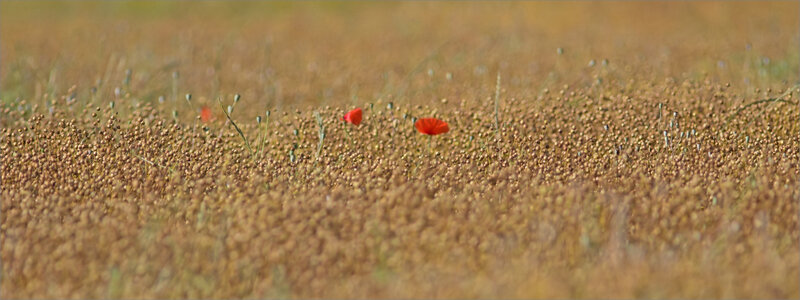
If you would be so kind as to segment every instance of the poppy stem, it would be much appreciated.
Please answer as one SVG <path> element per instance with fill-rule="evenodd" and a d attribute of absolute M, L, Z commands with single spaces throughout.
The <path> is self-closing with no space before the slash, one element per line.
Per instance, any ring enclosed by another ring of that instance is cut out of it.
<path fill-rule="evenodd" d="M 432 142 L 432 135 L 428 135 L 428 141 L 429 139 L 428 145 L 430 154 L 431 153 L 433 153 Z"/>
<path fill-rule="evenodd" d="M 348 126 L 346 121 L 343 121 L 342 124 L 344 125 L 347 139 L 348 143 L 352 142 L 351 141 L 351 137 L 349 131 L 349 126 Z"/>

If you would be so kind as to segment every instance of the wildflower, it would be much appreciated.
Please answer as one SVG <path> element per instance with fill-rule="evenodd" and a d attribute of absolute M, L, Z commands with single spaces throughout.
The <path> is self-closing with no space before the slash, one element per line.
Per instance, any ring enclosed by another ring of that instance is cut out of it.
<path fill-rule="evenodd" d="M 415 122 L 415 126 L 419 132 L 428 135 L 436 135 L 448 132 L 449 131 L 449 127 L 447 123 L 441 120 L 434 118 L 420 118 Z"/>
<path fill-rule="evenodd" d="M 202 122 L 207 123 L 211 121 L 213 116 L 210 108 L 206 106 L 204 106 L 201 108 L 200 117 Z"/>
<path fill-rule="evenodd" d="M 362 109 L 358 108 L 356 108 L 345 114 L 341 119 L 342 120 L 349 123 L 356 125 L 360 124 L 362 120 Z"/>

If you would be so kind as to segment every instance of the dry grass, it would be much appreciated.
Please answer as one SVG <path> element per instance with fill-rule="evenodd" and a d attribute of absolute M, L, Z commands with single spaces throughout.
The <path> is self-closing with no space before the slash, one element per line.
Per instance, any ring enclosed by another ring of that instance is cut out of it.
<path fill-rule="evenodd" d="M 40 3 L 2 2 L 2 183 L 2 298 L 281 298 L 285 297 L 416 298 L 795 298 L 800 296 L 800 228 L 798 199 L 798 91 L 789 91 L 798 79 L 797 33 L 771 28 L 797 28 L 797 3 L 387 3 L 304 3 L 162 3 L 146 11 L 142 3 L 65 3 L 43 10 Z M 450 122 L 451 131 L 429 141 L 414 130 L 413 119 L 434 116 Z M 365 109 L 362 126 L 344 125 L 338 118 L 356 105 Z M 215 100 L 220 97 L 254 151 L 250 152 Z M 200 106 L 212 107 L 216 120 L 204 124 L 198 117 Z M 754 100 L 779 96 L 787 102 L 767 102 L 738 110 Z M 496 129 L 494 98 L 498 72 L 501 77 Z"/>

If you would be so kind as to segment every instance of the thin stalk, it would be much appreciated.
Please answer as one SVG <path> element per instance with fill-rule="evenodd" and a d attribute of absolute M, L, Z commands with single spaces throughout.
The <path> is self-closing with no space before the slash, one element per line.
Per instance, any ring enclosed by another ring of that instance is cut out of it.
<path fill-rule="evenodd" d="M 432 153 L 433 153 L 432 142 L 432 135 L 428 135 L 428 142 L 429 140 L 428 144 L 429 152 Z"/>
<path fill-rule="evenodd" d="M 795 85 L 780 95 L 776 97 L 772 98 L 758 100 L 747 104 L 739 109 L 726 120 L 726 124 L 741 112 L 750 107 L 756 105 L 769 102 L 775 102 L 786 103 L 794 105 L 798 105 L 799 103 L 788 100 L 781 99 L 788 95 L 795 89 L 800 86 L 800 85 Z"/>
<path fill-rule="evenodd" d="M 242 131 L 232 119 L 220 100 L 220 98 L 218 98 L 218 102 L 221 108 L 225 114 L 227 118 L 228 121 L 233 125 L 235 129 L 243 140 L 252 157 L 254 157 L 254 153 L 251 147 L 249 142 L 245 136 Z"/>
<path fill-rule="evenodd" d="M 497 77 L 495 93 L 494 102 L 494 112 L 495 132 L 497 136 L 499 133 L 499 99 L 500 91 L 501 77 L 499 72 L 498 71 Z"/>
<path fill-rule="evenodd" d="M 325 135 L 325 127 L 322 119 L 318 112 L 314 112 L 316 113 L 314 115 L 317 121 L 318 129 L 318 133 L 319 141 L 317 149 L 316 156 L 314 164 L 314 167 L 316 167 L 320 157 L 324 139 Z"/>
<path fill-rule="evenodd" d="M 344 129 L 346 134 L 347 142 L 350 143 L 351 143 L 351 137 L 349 131 L 349 127 L 346 122 L 343 121 L 342 124 L 344 125 Z"/>
<path fill-rule="evenodd" d="M 261 125 L 259 123 L 258 126 L 258 135 L 255 141 L 256 141 L 256 150 L 255 152 L 258 156 L 261 152 L 263 143 L 262 142 L 264 138 Z"/>
<path fill-rule="evenodd" d="M 265 116 L 265 123 L 262 136 L 261 141 L 258 152 L 261 157 L 262 150 L 263 151 L 264 151 L 266 142 L 266 138 L 268 133 L 269 123 L 269 115 Z"/>
<path fill-rule="evenodd" d="M 172 75 L 172 103 L 176 103 L 177 102 L 178 94 L 178 83 L 179 73 L 175 70 Z"/>

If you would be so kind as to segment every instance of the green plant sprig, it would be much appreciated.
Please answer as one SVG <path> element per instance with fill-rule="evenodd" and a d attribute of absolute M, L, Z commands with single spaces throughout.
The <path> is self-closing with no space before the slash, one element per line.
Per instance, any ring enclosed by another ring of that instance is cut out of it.
<path fill-rule="evenodd" d="M 233 125 L 235 129 L 239 134 L 245 143 L 246 148 L 247 148 L 253 158 L 255 154 L 252 149 L 249 142 L 242 131 L 238 126 L 232 119 L 222 103 L 220 98 L 217 98 L 219 104 L 221 109 L 222 109 L 226 116 L 228 121 Z"/>

